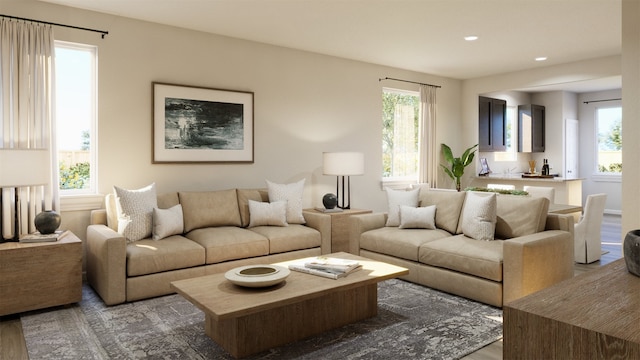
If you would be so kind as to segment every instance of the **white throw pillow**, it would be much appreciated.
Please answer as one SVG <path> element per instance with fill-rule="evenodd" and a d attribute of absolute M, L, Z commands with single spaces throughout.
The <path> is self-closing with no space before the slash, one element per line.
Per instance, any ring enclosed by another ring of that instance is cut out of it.
<path fill-rule="evenodd" d="M 395 190 L 386 188 L 388 203 L 388 216 L 386 226 L 400 226 L 400 206 L 418 207 L 419 197 L 419 188 L 407 191 L 403 190 Z"/>
<path fill-rule="evenodd" d="M 118 232 L 122 235 L 129 241 L 135 241 L 150 237 L 152 233 L 152 217 L 153 209 L 157 207 L 157 200 L 155 182 L 148 186 L 135 190 L 129 190 L 114 186 L 114 190 L 117 198 L 118 226 Z"/>
<path fill-rule="evenodd" d="M 152 240 L 160 240 L 172 235 L 182 234 L 184 231 L 184 223 L 182 205 L 178 204 L 168 209 L 153 208 L 153 225 Z"/>
<path fill-rule="evenodd" d="M 305 179 L 303 179 L 295 183 L 287 184 L 277 184 L 266 180 L 268 189 L 269 201 L 271 202 L 282 201 L 286 201 L 286 206 L 287 212 L 286 219 L 288 224 L 303 224 L 306 222 L 303 214 L 303 206 L 302 202 Z"/>
<path fill-rule="evenodd" d="M 494 240 L 496 220 L 496 213 L 497 205 L 495 193 L 487 194 L 481 194 L 473 192 L 468 192 L 466 196 L 462 213 L 462 230 L 463 234 L 477 240 Z"/>
<path fill-rule="evenodd" d="M 431 229 L 435 229 L 435 222 L 436 206 L 434 205 L 423 207 L 413 207 L 402 205 L 400 208 L 400 223 L 399 228 L 404 229 L 410 228 Z"/>
<path fill-rule="evenodd" d="M 263 226 L 287 226 L 286 215 L 286 201 L 276 201 L 271 203 L 248 200 L 249 211 L 250 215 L 250 221 L 248 227 Z"/>

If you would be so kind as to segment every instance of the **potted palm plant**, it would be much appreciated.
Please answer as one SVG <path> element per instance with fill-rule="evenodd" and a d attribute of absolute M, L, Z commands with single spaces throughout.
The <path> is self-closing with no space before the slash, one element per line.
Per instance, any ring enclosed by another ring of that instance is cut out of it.
<path fill-rule="evenodd" d="M 455 181 L 456 185 L 456 190 L 461 192 L 461 178 L 464 174 L 464 168 L 470 164 L 471 164 L 474 158 L 477 144 L 465 150 L 461 157 L 454 157 L 450 147 L 443 143 L 441 145 L 444 156 L 449 166 L 441 165 L 445 172 L 449 177 Z"/>

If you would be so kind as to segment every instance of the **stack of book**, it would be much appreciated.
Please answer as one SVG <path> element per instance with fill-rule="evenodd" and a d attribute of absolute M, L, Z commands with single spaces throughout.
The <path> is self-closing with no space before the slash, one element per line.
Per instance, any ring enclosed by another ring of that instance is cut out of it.
<path fill-rule="evenodd" d="M 43 234 L 36 232 L 31 234 L 21 235 L 19 238 L 19 242 L 24 243 L 51 242 L 54 242 L 60 239 L 66 235 L 68 231 L 55 231 L 54 233 L 48 234 Z"/>
<path fill-rule="evenodd" d="M 290 264 L 289 269 L 310 274 L 336 279 L 344 277 L 353 272 L 361 269 L 362 265 L 356 260 L 343 259 L 331 257 L 320 256 L 318 257 L 305 258 Z"/>

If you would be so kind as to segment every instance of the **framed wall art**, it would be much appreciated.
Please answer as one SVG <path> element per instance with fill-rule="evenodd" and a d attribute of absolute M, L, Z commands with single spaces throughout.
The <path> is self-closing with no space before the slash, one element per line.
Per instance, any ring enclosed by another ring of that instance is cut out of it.
<path fill-rule="evenodd" d="M 220 162 L 253 163 L 254 152 L 253 127 L 253 92 L 235 91 L 157 83 L 153 83 L 153 163 L 215 163 Z"/>

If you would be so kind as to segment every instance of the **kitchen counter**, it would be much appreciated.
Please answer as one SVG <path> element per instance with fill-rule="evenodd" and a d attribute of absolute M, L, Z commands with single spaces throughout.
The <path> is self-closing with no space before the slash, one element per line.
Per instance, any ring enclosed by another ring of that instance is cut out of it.
<path fill-rule="evenodd" d="M 521 173 L 513 173 L 511 174 L 491 174 L 487 176 L 475 176 L 469 186 L 483 187 L 502 186 L 506 185 L 518 190 L 523 190 L 523 186 L 540 186 L 553 187 L 555 190 L 555 198 L 554 202 L 564 204 L 582 206 L 582 179 L 566 179 L 562 177 L 545 178 L 539 177 L 529 177 L 523 178 Z"/>

